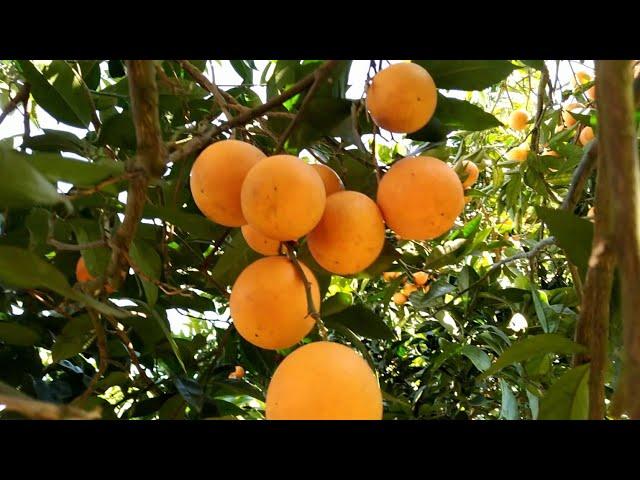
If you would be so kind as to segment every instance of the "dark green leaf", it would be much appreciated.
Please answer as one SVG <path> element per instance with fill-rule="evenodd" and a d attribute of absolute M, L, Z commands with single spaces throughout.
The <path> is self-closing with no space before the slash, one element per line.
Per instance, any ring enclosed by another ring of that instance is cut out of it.
<path fill-rule="evenodd" d="M 24 147 L 30 148 L 35 151 L 60 152 L 70 152 L 82 156 L 86 155 L 89 145 L 72 133 L 68 132 L 48 129 L 43 129 L 44 134 L 25 138 L 22 145 Z"/>
<path fill-rule="evenodd" d="M 442 124 L 444 129 L 448 131 L 458 130 L 475 131 L 479 131 L 501 126 L 503 125 L 496 117 L 477 106 L 467 101 L 449 97 L 438 94 L 438 102 L 435 114 Z"/>
<path fill-rule="evenodd" d="M 171 209 L 150 204 L 146 204 L 143 213 L 144 218 L 160 218 L 188 233 L 195 239 L 218 240 L 228 229 L 214 223 L 201 215 L 189 213 L 176 209 Z"/>
<path fill-rule="evenodd" d="M 539 70 L 544 70 L 545 66 L 544 60 L 520 60 L 522 63 L 532 68 Z"/>
<path fill-rule="evenodd" d="M 126 110 L 121 113 L 111 116 L 103 122 L 97 142 L 98 145 L 107 145 L 115 147 L 120 147 L 129 150 L 134 150 L 136 146 L 136 135 L 130 110 Z"/>
<path fill-rule="evenodd" d="M 39 342 L 40 336 L 37 332 L 26 326 L 15 323 L 0 321 L 0 342 L 2 342 L 10 345 L 27 346 L 31 346 Z"/>
<path fill-rule="evenodd" d="M 49 233 L 51 214 L 48 210 L 41 208 L 33 208 L 27 217 L 25 222 L 30 234 L 30 249 L 34 250 L 46 244 Z"/>
<path fill-rule="evenodd" d="M 485 377 L 494 374 L 509 365 L 526 360 L 536 355 L 546 353 L 569 354 L 579 353 L 584 351 L 584 347 L 567 338 L 557 334 L 543 334 L 524 338 L 514 343 L 507 349 L 502 354 L 498 360 L 481 376 Z"/>
<path fill-rule="evenodd" d="M 471 360 L 474 365 L 478 370 L 482 372 L 490 368 L 491 364 L 491 359 L 483 350 L 476 346 L 472 345 L 466 345 L 461 349 L 461 353 Z"/>
<path fill-rule="evenodd" d="M 212 275 L 219 285 L 228 286 L 233 284 L 240 273 L 249 265 L 261 257 L 258 253 L 254 252 L 246 243 L 239 229 L 232 234 L 230 243 L 224 247 L 224 252 L 216 264 L 212 271 Z"/>
<path fill-rule="evenodd" d="M 348 328 L 355 333 L 366 338 L 383 339 L 392 339 L 396 336 L 386 324 L 382 318 L 371 310 L 363 305 L 357 304 L 332 315 L 327 316 L 324 320 L 328 327 L 338 324 Z"/>
<path fill-rule="evenodd" d="M 540 296 L 540 291 L 533 285 L 531 285 L 531 289 L 534 306 L 536 314 L 544 332 L 549 334 L 549 326 Z"/>
<path fill-rule="evenodd" d="M 548 390 L 540 402 L 539 417 L 540 420 L 583 420 L 588 418 L 589 397 L 588 396 L 588 385 L 590 364 L 584 364 L 566 371 Z"/>
<path fill-rule="evenodd" d="M 120 162 L 91 162 L 68 158 L 52 153 L 37 153 L 26 157 L 29 163 L 34 167 L 42 174 L 51 181 L 63 181 L 74 184 L 77 187 L 90 187 L 110 177 L 120 175 L 124 173 L 124 164 Z"/>
<path fill-rule="evenodd" d="M 503 418 L 507 420 L 516 420 L 519 418 L 518 405 L 517 400 L 510 386 L 507 382 L 500 378 L 500 382 L 502 394 L 502 402 L 500 414 L 500 418 Z"/>
<path fill-rule="evenodd" d="M 148 303 L 152 308 L 155 304 L 158 297 L 158 289 L 157 285 L 148 279 L 155 280 L 159 279 L 161 268 L 161 258 L 153 246 L 147 242 L 136 238 L 131 247 L 130 252 L 132 261 L 144 276 L 138 274 L 142 283 Z"/>
<path fill-rule="evenodd" d="M 322 317 L 326 317 L 344 310 L 349 307 L 353 304 L 353 300 L 351 294 L 342 292 L 338 292 L 322 302 L 320 313 Z"/>
<path fill-rule="evenodd" d="M 506 78 L 517 66 L 510 62 L 505 60 L 414 60 L 413 62 L 425 68 L 431 75 L 438 89 L 469 90 L 482 90 L 493 85 Z"/>
<path fill-rule="evenodd" d="M 202 405 L 204 400 L 203 393 L 201 386 L 194 380 L 186 378 L 183 379 L 175 377 L 174 382 L 178 391 L 187 403 L 198 411 L 202 410 Z"/>
<path fill-rule="evenodd" d="M 564 250 L 568 258 L 580 271 L 582 278 L 585 278 L 592 246 L 593 232 L 593 225 L 589 220 L 578 217 L 572 213 L 564 210 L 545 208 L 547 207 L 536 207 L 537 214 L 547 225 L 553 236 L 555 236 L 557 244 Z"/>

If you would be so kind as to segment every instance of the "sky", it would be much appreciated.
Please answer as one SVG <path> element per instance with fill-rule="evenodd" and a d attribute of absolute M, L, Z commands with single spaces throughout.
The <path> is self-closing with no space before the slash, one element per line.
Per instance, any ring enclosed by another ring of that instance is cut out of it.
<path fill-rule="evenodd" d="M 369 60 L 354 60 L 351 67 L 349 78 L 350 87 L 346 94 L 348 99 L 358 99 L 362 97 L 369 67 Z M 229 61 L 225 60 L 219 64 L 212 62 L 214 70 L 215 82 L 225 90 L 242 83 L 242 79 L 233 69 Z M 6 118 L 0 126 L 0 139 L 15 136 L 14 144 L 16 148 L 21 142 L 21 136 L 23 132 L 23 117 L 21 111 L 16 110 Z M 31 136 L 45 133 L 40 128 L 64 130 L 75 134 L 81 138 L 85 136 L 85 130 L 72 127 L 58 122 L 39 107 L 37 113 L 41 128 L 31 127 Z M 186 326 L 189 322 L 188 318 L 173 310 L 168 310 L 168 314 L 172 329 L 176 333 L 187 333 Z M 561 83 L 568 83 L 573 75 L 569 62 L 563 61 L 560 65 L 559 76 Z M 255 60 L 257 71 L 253 72 L 254 85 L 259 83 L 262 72 L 269 61 L 265 60 Z M 573 71 L 584 70 L 593 75 L 593 61 L 587 61 L 584 67 L 577 63 L 572 63 Z M 263 102 L 266 101 L 266 87 L 260 86 L 253 88 Z M 556 61 L 546 61 L 550 74 L 550 78 L 555 79 Z M 465 98 L 467 92 L 451 91 L 446 91 L 445 94 L 450 97 Z M 61 191 L 67 191 L 70 185 L 60 182 L 59 187 Z M 122 192 L 119 198 L 122 202 L 126 202 L 126 192 Z M 212 320 L 216 318 L 214 312 L 208 312 L 207 317 Z M 74 158 L 82 158 L 70 153 L 66 153 L 62 155 Z M 205 71 L 206 76 L 211 78 L 210 71 Z M 400 60 L 391 60 L 390 63 L 396 63 Z M 220 324 L 221 328 L 227 324 Z M 124 302 L 118 302 L 123 306 Z M 377 140 L 384 143 L 382 139 Z"/>

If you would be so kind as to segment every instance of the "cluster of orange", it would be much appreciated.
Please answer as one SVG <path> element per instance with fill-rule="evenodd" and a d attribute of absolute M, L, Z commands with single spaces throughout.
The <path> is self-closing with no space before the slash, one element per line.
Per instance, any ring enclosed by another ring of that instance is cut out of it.
<path fill-rule="evenodd" d="M 572 103 L 563 107 L 562 112 L 563 125 L 559 125 L 555 131 L 558 132 L 565 128 L 571 127 L 577 123 L 576 118 L 571 114 L 583 112 L 586 107 L 580 103 Z M 527 112 L 523 110 L 517 110 L 511 113 L 508 123 L 511 129 L 518 131 L 524 131 L 529 123 L 530 118 Z M 524 145 L 511 149 L 507 154 L 507 158 L 514 161 L 523 162 L 527 159 L 529 151 L 529 145 Z M 578 140 L 583 146 L 590 142 L 595 136 L 593 129 L 589 126 L 584 126 L 580 131 Z M 592 77 L 587 72 L 581 71 L 576 73 L 576 80 L 572 81 L 576 89 L 592 81 Z M 596 96 L 595 89 L 595 84 L 584 93 L 591 101 L 595 101 Z M 544 150 L 543 155 L 559 157 L 558 153 L 552 150 Z"/>
<path fill-rule="evenodd" d="M 402 305 L 406 303 L 411 294 L 416 291 L 421 291 L 426 294 L 430 290 L 430 286 L 428 283 L 431 278 L 428 274 L 422 271 L 412 273 L 413 282 L 409 281 L 407 277 L 403 277 L 402 272 L 384 272 L 383 277 L 384 281 L 389 282 L 393 281 L 399 278 L 403 278 L 403 285 L 401 289 L 392 296 L 392 301 L 398 305 Z"/>

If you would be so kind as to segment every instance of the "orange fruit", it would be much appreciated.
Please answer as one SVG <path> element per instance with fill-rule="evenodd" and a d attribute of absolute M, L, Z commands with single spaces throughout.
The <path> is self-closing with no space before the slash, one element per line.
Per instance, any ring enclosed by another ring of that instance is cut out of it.
<path fill-rule="evenodd" d="M 562 113 L 562 117 L 564 122 L 567 127 L 573 126 L 577 121 L 571 114 L 571 112 L 580 113 L 580 111 L 584 109 L 584 105 L 577 103 L 573 103 L 564 107 Z"/>
<path fill-rule="evenodd" d="M 230 227 L 237 227 L 247 223 L 242 213 L 240 199 L 241 186 L 249 170 L 257 163 L 266 157 L 264 153 L 249 143 L 236 140 L 224 140 L 212 144 L 200 153 L 192 167 L 190 177 L 190 187 L 194 201 L 202 213 L 213 222 Z"/>
<path fill-rule="evenodd" d="M 307 344 L 290 353 L 280 364 L 275 371 L 267 390 L 266 401 L 266 419 L 271 420 L 381 420 L 383 413 L 382 394 L 375 374 L 364 359 L 351 348 L 334 342 L 321 341 Z"/>
<path fill-rule="evenodd" d="M 588 98 L 593 101 L 597 100 L 596 99 L 596 86 L 594 85 L 588 89 L 585 93 L 587 97 Z"/>
<path fill-rule="evenodd" d="M 392 297 L 392 301 L 398 305 L 402 305 L 406 303 L 408 301 L 408 297 L 402 293 L 400 292 L 396 292 Z"/>
<path fill-rule="evenodd" d="M 469 161 L 464 161 L 464 171 L 466 178 L 462 183 L 464 189 L 468 188 L 472 186 L 477 180 L 479 175 L 479 170 L 476 164 Z"/>
<path fill-rule="evenodd" d="M 242 379 L 245 375 L 245 371 L 243 367 L 241 366 L 236 366 L 234 372 L 230 373 L 228 377 L 230 379 L 238 379 L 236 380 Z"/>
<path fill-rule="evenodd" d="M 527 127 L 527 123 L 529 120 L 529 116 L 527 112 L 523 110 L 517 110 L 512 112 L 509 118 L 509 126 L 513 129 L 519 131 L 525 130 Z"/>
<path fill-rule="evenodd" d="M 276 155 L 264 159 L 253 167 L 247 175 L 241 189 L 241 207 L 247 222 L 266 236 L 275 240 L 285 241 L 298 239 L 311 231 L 320 221 L 325 207 L 326 197 L 323 181 L 313 168 L 297 157 L 289 155 Z"/>
<path fill-rule="evenodd" d="M 257 260 L 244 269 L 234 283 L 230 298 L 230 306 L 231 316 L 238 332 L 247 341 L 259 347 L 272 350 L 288 348 L 299 342 L 310 332 L 314 325 L 314 319 L 308 315 L 307 299 L 303 282 L 291 261 L 283 256 L 269 256 Z M 320 307 L 320 292 L 316 278 L 306 265 L 299 262 L 307 279 L 311 284 L 312 299 L 316 308 Z"/>
<path fill-rule="evenodd" d="M 596 137 L 595 136 L 595 135 L 592 128 L 589 126 L 585 126 L 581 131 L 579 136 L 579 140 L 581 144 L 583 146 L 587 144 Z"/>
<path fill-rule="evenodd" d="M 86 265 L 85 259 L 81 256 L 78 261 L 76 265 L 76 278 L 79 283 L 84 283 L 95 280 L 95 277 L 89 271 Z M 106 284 L 104 287 L 105 292 L 110 294 L 116 291 L 110 284 Z"/>
<path fill-rule="evenodd" d="M 592 81 L 592 78 L 590 74 L 585 71 L 579 71 L 575 73 L 575 78 L 571 78 L 571 82 L 574 88 L 579 85 L 583 85 Z"/>
<path fill-rule="evenodd" d="M 428 274 L 422 271 L 417 272 L 413 273 L 413 279 L 415 284 L 419 286 L 423 286 L 427 282 L 429 278 Z"/>
<path fill-rule="evenodd" d="M 336 172 L 331 168 L 323 164 L 312 164 L 311 166 L 320 176 L 324 184 L 327 197 L 334 193 L 344 190 L 345 188 L 342 181 Z"/>
<path fill-rule="evenodd" d="M 507 152 L 507 158 L 512 161 L 523 162 L 527 159 L 529 151 L 527 148 L 517 147 Z"/>
<path fill-rule="evenodd" d="M 389 282 L 398 278 L 403 274 L 400 272 L 383 272 L 383 280 L 387 282 Z"/>
<path fill-rule="evenodd" d="M 414 63 L 401 63 L 391 65 L 380 71 L 373 78 L 367 90 L 366 105 L 373 121 L 380 127 L 391 132 L 400 133 L 412 133 L 424 127 L 432 117 L 435 111 L 437 102 L 437 88 L 431 76 L 426 69 Z"/>
<path fill-rule="evenodd" d="M 410 282 L 407 282 L 401 290 L 400 293 L 401 293 L 407 297 L 408 297 L 414 292 L 418 290 L 418 287 L 414 284 Z"/>
<path fill-rule="evenodd" d="M 385 237 L 385 228 L 382 216 L 375 202 L 362 193 L 353 191 L 342 191 L 328 197 L 324 213 L 318 225 L 308 234 L 307 239 L 310 252 L 319 265 L 328 271 L 340 275 L 354 274 L 366 269 L 378 258 L 383 248 Z"/>
<path fill-rule="evenodd" d="M 280 241 L 272 239 L 264 235 L 251 225 L 247 224 L 242 226 L 241 229 L 242 234 L 249 247 L 258 253 L 267 256 L 276 255 L 280 255 Z"/>
<path fill-rule="evenodd" d="M 465 205 L 471 202 L 473 198 L 474 197 L 469 196 L 465 196 L 464 199 L 464 201 Z"/>
<path fill-rule="evenodd" d="M 388 226 L 405 240 L 424 240 L 436 238 L 451 229 L 464 206 L 464 195 L 462 185 L 456 173 L 448 164 L 434 157 L 420 156 L 405 158 L 394 163 L 378 184 L 377 202 Z"/>

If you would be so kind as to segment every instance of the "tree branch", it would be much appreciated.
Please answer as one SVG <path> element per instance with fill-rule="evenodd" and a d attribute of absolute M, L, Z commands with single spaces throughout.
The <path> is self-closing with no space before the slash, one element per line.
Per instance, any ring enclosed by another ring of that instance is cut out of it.
<path fill-rule="evenodd" d="M 309 105 L 311 99 L 312 99 L 321 83 L 326 79 L 331 69 L 337 65 L 337 61 L 333 63 L 328 63 L 328 68 L 319 68 L 313 72 L 314 80 L 312 84 L 304 98 L 302 103 L 297 113 L 286 129 L 282 134 L 275 149 L 275 154 L 278 154 L 282 152 L 284 144 L 300 121 Z"/>
<path fill-rule="evenodd" d="M 632 82 L 631 62 L 622 60 L 595 61 L 600 125 L 599 135 L 603 156 L 610 161 L 615 160 L 615 168 L 609 169 L 608 182 L 611 197 L 616 199 L 612 204 L 612 224 L 620 227 L 613 234 L 614 250 L 621 277 L 622 301 L 622 317 L 624 328 L 624 362 L 621 376 L 614 400 L 613 410 L 616 415 L 626 413 L 633 419 L 640 419 L 640 342 L 640 323 L 638 315 L 640 311 L 640 243 L 640 168 L 638 157 Z"/>
<path fill-rule="evenodd" d="M 54 238 L 48 238 L 47 241 L 48 244 L 54 247 L 58 250 L 67 251 L 78 251 L 85 250 L 107 246 L 107 242 L 104 240 L 98 240 L 93 242 L 89 242 L 84 244 L 72 244 L 64 243 L 59 241 Z"/>
<path fill-rule="evenodd" d="M 214 83 L 210 81 L 192 64 L 187 60 L 178 60 L 178 62 L 187 73 L 202 87 L 213 95 L 216 102 L 226 117 L 227 121 L 231 121 L 233 117 L 232 117 L 227 108 L 227 103 L 220 89 Z"/>
<path fill-rule="evenodd" d="M 281 94 L 274 97 L 267 102 L 253 109 L 245 111 L 235 116 L 232 120 L 215 127 L 209 129 L 200 135 L 192 139 L 180 148 L 171 153 L 169 157 L 169 161 L 174 163 L 187 157 L 201 150 L 208 145 L 213 138 L 223 132 L 239 125 L 244 125 L 248 123 L 272 109 L 282 104 L 294 96 L 312 85 L 315 80 L 318 71 L 329 70 L 338 62 L 331 60 L 326 62 L 315 71 L 311 73 Z"/>
<path fill-rule="evenodd" d="M 282 242 L 285 244 L 287 256 L 293 265 L 304 284 L 308 310 L 308 315 L 312 317 L 315 321 L 321 338 L 326 341 L 328 340 L 328 331 L 322 320 L 320 315 L 315 306 L 313 301 L 310 282 L 307 278 L 298 260 L 295 255 L 294 244 L 296 242 Z"/>
<path fill-rule="evenodd" d="M 531 145 L 530 149 L 537 155 L 539 147 L 540 127 L 542 121 L 545 108 L 545 90 L 546 84 L 549 78 L 549 73 L 545 65 L 538 85 L 537 98 L 537 111 L 534 124 L 531 135 Z"/>
<path fill-rule="evenodd" d="M 11 113 L 21 104 L 27 99 L 29 98 L 30 92 L 30 84 L 26 82 L 18 92 L 15 97 L 8 102 L 3 109 L 0 115 L 0 125 L 7 116 Z"/>
<path fill-rule="evenodd" d="M 127 263 L 125 254 L 128 252 L 140 222 L 146 198 L 146 191 L 151 179 L 159 178 L 165 172 L 166 160 L 166 150 L 161 135 L 158 108 L 158 91 L 155 77 L 156 73 L 153 61 L 145 60 L 128 60 L 126 63 L 130 89 L 131 105 L 137 140 L 137 155 L 127 163 L 127 172 L 142 172 L 132 177 L 129 187 L 124 219 L 111 241 L 112 255 L 108 270 L 107 269 L 109 282 L 116 290 L 120 285 Z"/>

